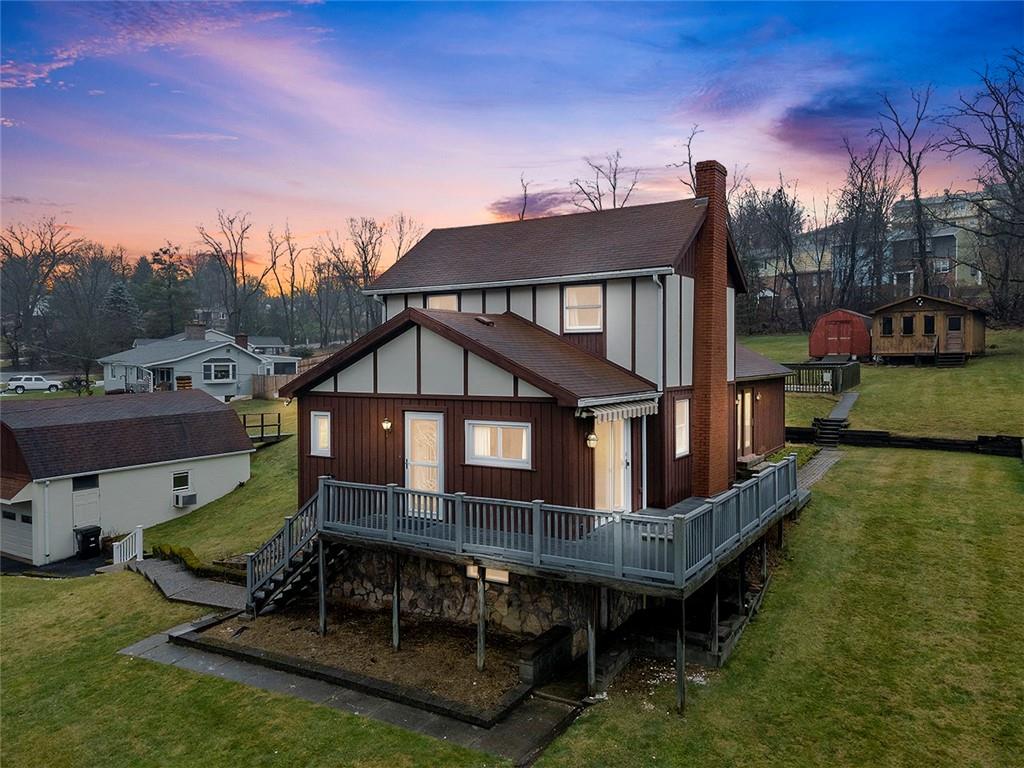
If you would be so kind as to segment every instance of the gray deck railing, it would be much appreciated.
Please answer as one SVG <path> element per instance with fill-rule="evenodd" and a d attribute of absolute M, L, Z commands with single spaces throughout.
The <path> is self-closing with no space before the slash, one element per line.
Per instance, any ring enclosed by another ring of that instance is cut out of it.
<path fill-rule="evenodd" d="M 265 585 L 291 561 L 299 551 L 312 541 L 318 531 L 317 510 L 318 512 L 317 497 L 313 495 L 300 509 L 296 514 L 285 517 L 283 526 L 254 552 L 246 556 L 246 574 L 247 602 L 251 606 L 253 594 Z"/>
<path fill-rule="evenodd" d="M 732 554 L 751 535 L 769 525 L 795 506 L 797 495 L 796 457 L 792 455 L 684 514 L 676 515 L 608 512 L 546 504 L 539 500 L 529 502 L 416 491 L 395 485 L 373 485 L 321 479 L 318 494 L 321 529 L 368 541 L 385 541 L 456 555 L 478 555 L 499 562 L 543 567 L 548 570 L 583 573 L 623 580 L 680 586 Z M 267 553 L 271 559 L 278 550 Z"/>

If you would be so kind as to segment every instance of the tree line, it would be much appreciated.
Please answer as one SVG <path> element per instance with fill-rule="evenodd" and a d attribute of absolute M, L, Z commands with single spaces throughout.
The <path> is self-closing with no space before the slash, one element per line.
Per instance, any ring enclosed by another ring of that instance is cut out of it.
<path fill-rule="evenodd" d="M 361 292 L 378 275 L 385 253 L 398 260 L 422 237 L 422 225 L 402 212 L 384 221 L 365 216 L 347 219 L 344 229 L 323 234 L 311 245 L 300 245 L 287 223 L 282 230 L 269 226 L 264 235 L 265 256 L 252 255 L 257 233 L 249 213 L 218 210 L 214 225 L 197 225 L 198 246 L 188 250 L 169 242 L 137 260 L 129 259 L 121 246 L 109 247 L 74 236 L 71 229 L 53 218 L 7 226 L 0 236 L 0 297 L 3 308 L 2 334 L 7 356 L 15 367 L 62 366 L 89 374 L 97 358 L 130 347 L 136 337 L 162 338 L 180 332 L 192 318 L 208 319 L 233 334 L 276 335 L 292 346 L 326 346 L 351 340 L 380 322 L 380 306 Z"/>

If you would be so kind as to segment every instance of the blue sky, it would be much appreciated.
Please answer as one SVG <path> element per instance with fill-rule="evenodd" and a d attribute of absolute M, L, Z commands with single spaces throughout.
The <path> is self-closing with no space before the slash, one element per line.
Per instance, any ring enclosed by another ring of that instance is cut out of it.
<path fill-rule="evenodd" d="M 840 183 L 844 167 L 841 138 L 861 140 L 876 122 L 881 92 L 905 101 L 910 88 L 934 83 L 937 108 L 974 87 L 974 73 L 1024 37 L 1024 3 L 577 4 L 33 3 L 3 2 L 2 178 L 4 224 L 54 214 L 93 238 L 144 253 L 170 239 L 187 247 L 195 241 L 195 224 L 212 220 L 218 207 L 251 211 L 258 228 L 289 223 L 304 239 L 344 226 L 345 217 L 407 212 L 431 227 L 493 220 L 502 199 L 517 193 L 521 171 L 539 192 L 564 193 L 585 156 L 621 149 L 626 163 L 644 169 L 636 201 L 672 199 L 687 194 L 666 164 L 680 159 L 679 141 L 699 122 L 697 156 L 744 168 L 757 183 L 769 183 L 780 171 L 797 181 L 805 199 L 819 198 Z M 970 167 L 933 158 L 925 185 L 934 190 L 968 183 Z"/>

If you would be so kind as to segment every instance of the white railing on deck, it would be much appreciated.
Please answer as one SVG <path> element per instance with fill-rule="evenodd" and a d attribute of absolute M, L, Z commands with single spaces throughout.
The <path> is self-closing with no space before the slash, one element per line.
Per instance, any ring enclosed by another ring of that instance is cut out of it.
<path fill-rule="evenodd" d="M 141 525 L 135 528 L 132 532 L 120 540 L 113 543 L 113 562 L 115 565 L 125 563 L 134 560 L 143 560 L 143 529 Z"/>
<path fill-rule="evenodd" d="M 608 512 L 530 502 L 416 491 L 393 484 L 384 486 L 342 482 L 321 477 L 319 493 L 322 529 L 363 538 L 395 542 L 442 552 L 485 556 L 501 562 L 519 563 L 565 571 L 576 571 L 622 579 L 681 585 L 721 559 L 729 557 L 743 542 L 791 509 L 797 499 L 796 458 L 792 455 L 686 513 L 672 516 Z"/>

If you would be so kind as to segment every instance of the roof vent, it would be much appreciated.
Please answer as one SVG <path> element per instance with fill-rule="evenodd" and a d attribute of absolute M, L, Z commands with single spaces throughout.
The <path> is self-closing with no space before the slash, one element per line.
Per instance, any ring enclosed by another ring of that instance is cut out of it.
<path fill-rule="evenodd" d="M 495 323 L 493 320 L 483 315 L 479 315 L 475 317 L 476 321 L 486 326 L 493 327 Z"/>

